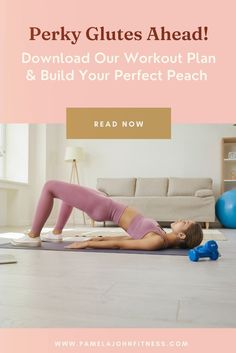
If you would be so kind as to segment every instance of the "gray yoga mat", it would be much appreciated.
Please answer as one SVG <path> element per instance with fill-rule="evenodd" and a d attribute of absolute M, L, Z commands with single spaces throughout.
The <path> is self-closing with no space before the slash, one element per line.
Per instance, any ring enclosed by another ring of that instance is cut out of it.
<path fill-rule="evenodd" d="M 71 244 L 68 242 L 53 243 L 51 242 L 42 242 L 42 245 L 39 247 L 33 247 L 15 246 L 10 243 L 0 244 L 0 248 L 5 249 L 11 249 L 38 250 L 61 251 L 84 252 L 106 253 L 127 254 L 138 254 L 161 255 L 170 255 L 187 256 L 188 254 L 188 250 L 186 249 L 181 249 L 175 248 L 158 250 L 154 251 L 136 250 L 127 250 L 119 249 L 121 250 L 113 249 L 69 249 L 65 248 L 65 246 Z"/>

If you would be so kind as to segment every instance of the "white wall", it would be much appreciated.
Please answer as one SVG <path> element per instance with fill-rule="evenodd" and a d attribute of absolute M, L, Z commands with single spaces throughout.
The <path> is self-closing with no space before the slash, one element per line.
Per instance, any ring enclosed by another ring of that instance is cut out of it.
<path fill-rule="evenodd" d="M 48 125 L 30 125 L 30 151 L 29 186 L 18 186 L 18 190 L 9 192 L 7 203 L 7 223 L 14 226 L 30 224 L 40 192 L 45 181 L 49 179 L 56 179 L 69 181 L 71 164 L 64 161 L 64 154 L 66 145 L 75 145 L 82 146 L 86 153 L 86 158 L 79 166 L 81 184 L 95 188 L 97 177 L 128 177 L 132 176 L 149 177 L 168 176 L 191 177 L 211 177 L 214 181 L 214 189 L 218 196 L 220 188 L 221 167 L 220 163 L 221 155 L 221 137 L 236 136 L 236 127 L 229 125 L 172 125 L 172 140 L 66 140 L 66 130 L 64 125 Z M 53 222 L 56 216 L 58 201 L 49 221 Z M 77 221 L 81 219 L 81 215 L 77 212 L 75 216 Z"/>
<path fill-rule="evenodd" d="M 236 127 L 229 125 L 212 125 L 176 124 L 172 126 L 172 138 L 169 140 L 83 140 L 79 141 L 73 140 L 68 140 L 67 144 L 81 145 L 85 149 L 87 156 L 81 167 L 83 183 L 89 186 L 95 187 L 97 177 L 127 177 L 131 176 L 150 177 L 160 176 L 197 177 L 211 177 L 214 181 L 214 188 L 217 195 L 220 189 L 221 167 L 221 137 L 236 136 Z M 64 168 L 64 162 L 60 158 L 61 172 Z M 61 136 L 64 136 L 64 127 L 61 127 Z M 65 147 L 61 145 L 61 156 Z M 65 176 L 64 171 L 59 176 Z"/>
<path fill-rule="evenodd" d="M 28 132 L 28 124 L 7 124 L 6 133 L 6 139 L 7 143 L 6 148 L 7 157 L 6 162 L 5 178 L 11 180 L 22 182 L 28 182 L 28 146 L 29 146 L 28 142 L 29 137 Z"/>

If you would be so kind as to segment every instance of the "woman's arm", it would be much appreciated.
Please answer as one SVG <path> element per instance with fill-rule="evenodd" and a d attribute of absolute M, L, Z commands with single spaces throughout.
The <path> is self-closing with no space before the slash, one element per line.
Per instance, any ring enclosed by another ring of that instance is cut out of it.
<path fill-rule="evenodd" d="M 106 249 L 119 249 L 142 250 L 158 250 L 162 248 L 163 248 L 163 244 L 164 242 L 162 238 L 158 236 L 154 236 L 154 237 L 139 239 L 140 240 L 106 240 L 102 241 L 96 240 L 90 240 L 82 242 L 77 242 L 73 243 L 68 246 L 65 247 L 67 248 L 74 248 L 83 249 L 87 248 Z"/>
<path fill-rule="evenodd" d="M 132 240 L 132 238 L 131 237 L 127 235 L 128 236 L 124 235 L 126 236 L 98 236 L 90 240 L 102 241 L 107 240 L 130 240 L 128 239 Z"/>

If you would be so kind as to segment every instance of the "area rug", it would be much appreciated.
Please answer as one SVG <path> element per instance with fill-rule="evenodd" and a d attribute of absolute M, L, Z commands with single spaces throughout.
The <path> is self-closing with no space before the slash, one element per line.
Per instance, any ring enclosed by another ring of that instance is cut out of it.
<path fill-rule="evenodd" d="M 203 239 L 202 243 L 204 243 L 209 240 L 222 241 L 228 240 L 226 236 L 220 231 L 216 229 L 203 229 Z"/>
<path fill-rule="evenodd" d="M 115 227 L 96 228 L 89 228 L 82 227 L 72 230 L 65 230 L 64 235 L 65 233 L 65 241 L 76 241 L 78 238 L 85 237 L 91 238 L 99 236 L 120 236 L 127 235 L 127 234 L 123 229 Z M 228 239 L 226 237 L 220 230 L 216 229 L 203 229 L 203 239 L 202 244 L 209 240 L 222 241 L 224 241 Z M 171 232 L 171 228 L 164 228 L 164 229 L 167 233 Z"/>

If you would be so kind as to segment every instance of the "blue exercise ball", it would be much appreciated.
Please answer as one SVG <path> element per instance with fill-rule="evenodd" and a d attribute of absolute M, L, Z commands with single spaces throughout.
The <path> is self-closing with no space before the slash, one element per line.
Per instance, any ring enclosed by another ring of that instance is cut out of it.
<path fill-rule="evenodd" d="M 217 200 L 215 209 L 216 211 L 216 215 L 218 219 L 223 226 L 227 228 L 236 228 L 236 189 L 225 192 L 221 195 L 218 200 Z"/>

